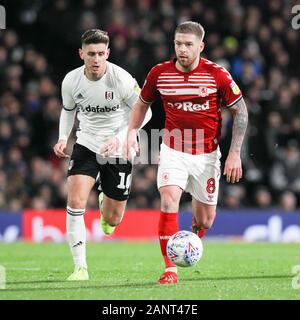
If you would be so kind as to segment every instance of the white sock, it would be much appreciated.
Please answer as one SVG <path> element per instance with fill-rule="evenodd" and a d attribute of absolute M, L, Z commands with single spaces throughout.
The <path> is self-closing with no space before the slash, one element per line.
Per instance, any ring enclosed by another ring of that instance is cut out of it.
<path fill-rule="evenodd" d="M 87 268 L 86 257 L 86 229 L 84 219 L 84 215 L 85 209 L 74 209 L 67 206 L 67 213 L 66 222 L 67 236 L 73 259 L 75 267 L 82 267 Z"/>
<path fill-rule="evenodd" d="M 177 273 L 177 267 L 169 267 L 165 269 L 165 272 L 172 272 Z"/>

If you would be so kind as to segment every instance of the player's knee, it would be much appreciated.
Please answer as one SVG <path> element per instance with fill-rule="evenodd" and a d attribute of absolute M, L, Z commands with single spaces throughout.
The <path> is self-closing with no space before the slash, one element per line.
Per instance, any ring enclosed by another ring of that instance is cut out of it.
<path fill-rule="evenodd" d="M 214 222 L 206 222 L 201 224 L 201 228 L 206 229 L 210 229 L 213 223 Z"/>
<path fill-rule="evenodd" d="M 121 222 L 121 218 L 113 217 L 109 219 L 108 219 L 107 223 L 111 226 L 114 227 L 118 226 Z"/>
<path fill-rule="evenodd" d="M 159 189 L 161 201 L 161 210 L 164 212 L 178 212 L 179 208 L 179 204 L 181 196 L 182 191 L 177 189 L 165 187 Z"/>
<path fill-rule="evenodd" d="M 161 210 L 164 212 L 177 212 L 179 207 L 179 203 L 171 196 L 169 195 L 165 195 L 161 197 Z"/>
<path fill-rule="evenodd" d="M 71 196 L 73 197 L 69 197 L 67 202 L 69 207 L 76 209 L 78 209 L 85 208 L 86 204 L 86 199 L 84 199 L 79 196 Z"/>
<path fill-rule="evenodd" d="M 106 222 L 111 226 L 114 227 L 118 226 L 121 222 L 121 219 L 117 219 L 113 218 L 114 219 L 110 219 Z"/>
<path fill-rule="evenodd" d="M 213 218 L 208 218 L 204 219 L 204 220 L 200 222 L 200 227 L 206 229 L 210 229 L 212 227 L 214 220 Z"/>
<path fill-rule="evenodd" d="M 105 221 L 111 226 L 117 226 L 121 223 L 124 211 L 114 210 L 113 211 L 104 213 L 105 217 Z"/>

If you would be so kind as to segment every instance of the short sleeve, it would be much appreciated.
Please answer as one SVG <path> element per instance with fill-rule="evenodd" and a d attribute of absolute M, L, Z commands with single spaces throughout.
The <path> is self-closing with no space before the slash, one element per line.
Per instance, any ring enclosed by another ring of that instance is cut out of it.
<path fill-rule="evenodd" d="M 230 107 L 232 106 L 242 98 L 242 94 L 238 86 L 235 82 L 230 74 L 225 68 L 221 67 L 218 67 L 216 73 L 215 72 L 218 90 L 220 97 L 226 107 Z"/>
<path fill-rule="evenodd" d="M 151 103 L 156 100 L 159 96 L 159 92 L 158 92 L 156 84 L 157 80 L 157 72 L 155 67 L 151 69 L 146 78 L 142 89 L 140 95 L 141 100 L 145 103 Z"/>
<path fill-rule="evenodd" d="M 123 93 L 123 99 L 126 104 L 131 108 L 136 101 L 137 101 L 140 93 L 140 88 L 136 80 L 130 75 L 129 75 L 126 80 L 123 81 L 124 92 Z"/>
<path fill-rule="evenodd" d="M 62 87 L 61 89 L 63 106 L 65 110 L 69 111 L 73 110 L 76 106 L 76 104 L 73 98 L 72 91 L 72 87 L 71 85 L 72 83 L 70 78 L 67 74 L 62 83 Z"/>

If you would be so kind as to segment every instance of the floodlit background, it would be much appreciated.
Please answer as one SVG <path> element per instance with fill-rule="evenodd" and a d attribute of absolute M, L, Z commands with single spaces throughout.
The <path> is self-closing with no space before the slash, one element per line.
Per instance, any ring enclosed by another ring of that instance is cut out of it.
<path fill-rule="evenodd" d="M 208 236 L 228 236 L 243 237 L 247 240 L 300 241 L 300 61 L 299 30 L 292 20 L 297 18 L 291 9 L 297 2 L 276 0 L 272 1 L 238 0 L 217 1 L 151 0 L 130 1 L 120 0 L 106 1 L 86 0 L 78 1 L 58 0 L 48 1 L 44 0 L 20 1 L 1 1 L 6 10 L 6 29 L 0 32 L 0 240 L 13 241 L 19 238 L 41 241 L 47 239 L 59 241 L 65 239 L 64 210 L 66 199 L 66 178 L 67 162 L 57 159 L 51 150 L 57 139 L 59 118 L 62 105 L 60 91 L 62 79 L 67 72 L 81 65 L 78 53 L 81 35 L 87 28 L 100 28 L 108 31 L 111 39 L 111 54 L 109 60 L 130 72 L 142 87 L 146 75 L 153 65 L 173 57 L 173 36 L 176 25 L 187 20 L 199 21 L 206 30 L 204 56 L 209 59 L 226 67 L 242 90 L 249 113 L 249 124 L 242 154 L 244 177 L 240 183 L 231 186 L 221 177 L 218 214 L 215 224 Z M 156 226 L 160 202 L 156 184 L 157 165 L 139 165 L 135 168 L 128 208 L 134 211 L 127 212 L 121 232 L 130 237 L 130 219 L 145 225 L 145 215 L 152 231 L 151 235 L 143 233 L 135 238 L 156 238 Z M 222 135 L 220 143 L 223 165 L 230 145 L 232 120 L 230 112 L 224 109 Z M 92 191 L 88 204 L 87 223 L 92 239 L 99 240 L 104 236 L 92 230 L 93 221 L 98 218 L 97 188 Z M 164 114 L 160 101 L 152 104 L 153 118 L 145 129 L 163 128 Z M 190 195 L 184 194 L 181 203 L 180 228 L 190 229 Z M 74 142 L 74 131 L 68 145 L 70 153 Z"/>

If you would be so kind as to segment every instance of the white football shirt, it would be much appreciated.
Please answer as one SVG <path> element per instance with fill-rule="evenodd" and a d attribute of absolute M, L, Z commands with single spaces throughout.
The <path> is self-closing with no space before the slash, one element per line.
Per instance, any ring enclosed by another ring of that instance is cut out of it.
<path fill-rule="evenodd" d="M 100 147 L 108 138 L 118 135 L 122 145 L 125 141 L 131 108 L 138 98 L 140 90 L 136 80 L 126 71 L 120 67 L 107 61 L 107 69 L 102 78 L 96 81 L 91 81 L 84 75 L 84 65 L 69 72 L 65 77 L 62 83 L 62 97 L 64 109 L 68 112 L 77 111 L 77 118 L 79 121 L 79 127 L 76 133 L 78 143 L 86 147 L 95 153 L 99 153 Z M 115 156 L 121 155 L 117 153 Z"/>

